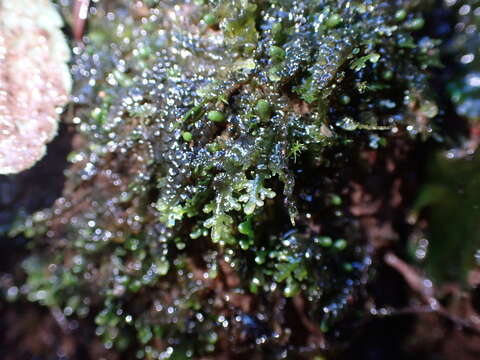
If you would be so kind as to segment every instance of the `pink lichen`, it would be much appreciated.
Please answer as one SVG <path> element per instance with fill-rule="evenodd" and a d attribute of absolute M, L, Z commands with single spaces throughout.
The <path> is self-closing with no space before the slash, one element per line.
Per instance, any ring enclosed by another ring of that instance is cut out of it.
<path fill-rule="evenodd" d="M 37 0 L 33 1 L 23 0 L 0 0 L 0 174 L 17 173 L 32 166 L 46 153 L 46 144 L 52 140 L 56 133 L 59 115 L 62 106 L 67 102 L 71 84 L 71 80 L 66 63 L 71 55 L 61 31 L 62 21 L 58 14 L 48 0 Z"/>

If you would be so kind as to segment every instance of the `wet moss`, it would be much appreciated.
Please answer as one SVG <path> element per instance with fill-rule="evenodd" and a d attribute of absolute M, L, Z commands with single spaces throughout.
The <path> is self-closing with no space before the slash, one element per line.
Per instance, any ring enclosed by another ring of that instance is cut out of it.
<path fill-rule="evenodd" d="M 93 317 L 106 348 L 135 349 L 136 358 L 183 358 L 205 356 L 224 349 L 236 338 L 233 351 L 265 351 L 269 359 L 322 352 L 321 344 L 306 338 L 296 342 L 285 319 L 289 298 L 305 299 L 307 312 L 320 333 L 329 331 L 359 301 L 370 261 L 366 247 L 339 194 L 348 179 L 337 180 L 333 174 L 345 167 L 344 153 L 357 154 L 366 149 L 375 149 L 399 134 L 407 138 L 428 137 L 434 132 L 435 100 L 429 85 L 429 68 L 436 65 L 436 42 L 415 37 L 423 15 L 417 1 L 232 1 L 117 1 L 92 4 L 85 47 L 74 48 L 76 56 L 72 69 L 76 82 L 74 123 L 83 140 L 72 155 L 63 197 L 34 224 L 36 244 L 47 249 L 24 263 L 30 300 L 61 309 L 68 316 Z"/>

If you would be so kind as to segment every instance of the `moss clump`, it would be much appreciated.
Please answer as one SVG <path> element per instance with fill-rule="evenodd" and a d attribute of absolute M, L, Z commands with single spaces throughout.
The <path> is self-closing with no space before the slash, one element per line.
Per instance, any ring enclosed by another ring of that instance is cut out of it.
<path fill-rule="evenodd" d="M 403 1 L 401 7 L 389 1 L 330 1 L 137 1 L 96 2 L 90 16 L 90 28 L 85 49 L 78 48 L 74 65 L 76 114 L 73 120 L 85 142 L 72 154 L 64 194 L 53 209 L 44 211 L 40 223 L 48 226 L 42 241 L 38 236 L 35 244 L 46 244 L 47 251 L 25 263 L 31 300 L 62 309 L 67 316 L 93 317 L 107 348 L 136 349 L 136 358 L 196 357 L 222 351 L 268 353 L 268 358 L 320 353 L 322 332 L 344 316 L 360 296 L 364 276 L 370 262 L 356 223 L 349 218 L 339 195 L 349 181 L 336 176 L 348 163 L 343 153 L 359 154 L 361 150 L 380 146 L 398 133 L 406 137 L 432 134 L 434 112 L 423 110 L 435 105 L 428 83 L 428 67 L 435 65 L 436 48 L 428 40 L 417 41 L 414 36 L 421 14 L 416 1 Z M 315 340 L 293 334 L 286 316 L 302 300 L 318 334 Z M 406 8 L 409 14 L 398 16 Z"/>

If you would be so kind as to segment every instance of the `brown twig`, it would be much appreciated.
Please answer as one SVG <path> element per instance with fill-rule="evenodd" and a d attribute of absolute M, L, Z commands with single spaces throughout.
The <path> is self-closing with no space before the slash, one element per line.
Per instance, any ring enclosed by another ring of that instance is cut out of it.
<path fill-rule="evenodd" d="M 384 261 L 390 266 L 399 272 L 403 277 L 407 283 L 413 290 L 419 294 L 422 301 L 434 309 L 439 306 L 438 302 L 434 296 L 434 291 L 432 282 L 429 280 L 424 278 L 416 272 L 416 270 L 399 258 L 394 254 L 392 252 L 388 252 L 384 257 Z"/>
<path fill-rule="evenodd" d="M 398 310 L 390 311 L 386 314 L 381 315 L 392 316 L 406 314 L 434 313 L 447 319 L 462 329 L 467 329 L 480 336 L 480 327 L 469 320 L 458 316 L 450 312 L 449 310 L 442 306 L 435 296 L 435 289 L 432 282 L 419 274 L 415 269 L 392 253 L 388 252 L 384 257 L 384 261 L 390 266 L 399 272 L 403 277 L 412 290 L 413 290 L 417 293 L 424 304 L 424 306 L 414 306 Z"/>

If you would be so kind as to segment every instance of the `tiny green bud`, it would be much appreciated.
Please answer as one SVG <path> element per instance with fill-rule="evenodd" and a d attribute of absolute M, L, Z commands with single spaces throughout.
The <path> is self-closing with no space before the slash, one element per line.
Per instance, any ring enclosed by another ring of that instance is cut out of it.
<path fill-rule="evenodd" d="M 218 143 L 216 142 L 211 143 L 206 145 L 208 151 L 212 153 L 214 153 L 220 150 L 220 147 Z"/>
<path fill-rule="evenodd" d="M 255 262 L 259 265 L 260 265 L 264 264 L 266 260 L 266 256 L 265 252 L 259 252 L 255 258 Z"/>
<path fill-rule="evenodd" d="M 222 112 L 218 111 L 214 110 L 216 111 L 210 111 L 207 115 L 208 119 L 215 122 L 222 122 L 225 120 L 225 116 Z"/>
<path fill-rule="evenodd" d="M 405 19 L 407 15 L 407 11 L 404 9 L 400 9 L 395 13 L 394 17 L 397 22 L 401 22 L 401 21 L 405 20 Z"/>
<path fill-rule="evenodd" d="M 138 55 L 145 58 L 146 57 L 150 56 L 152 54 L 152 50 L 151 48 L 147 46 L 143 46 L 138 49 Z"/>
<path fill-rule="evenodd" d="M 344 263 L 343 266 L 344 270 L 348 272 L 350 272 L 354 269 L 353 268 L 352 264 L 348 263 Z"/>
<path fill-rule="evenodd" d="M 268 72 L 269 72 L 269 79 L 272 81 L 276 82 L 281 80 L 282 78 L 280 74 L 279 73 L 281 70 L 279 66 L 274 66 L 270 68 Z"/>
<path fill-rule="evenodd" d="M 282 27 L 281 23 L 276 23 L 272 26 L 272 29 L 271 30 L 273 34 L 277 34 L 281 32 L 282 31 Z"/>
<path fill-rule="evenodd" d="M 347 243 L 346 240 L 342 239 L 339 239 L 335 241 L 334 246 L 337 250 L 343 250 L 347 247 Z"/>
<path fill-rule="evenodd" d="M 259 279 L 257 278 L 253 278 L 251 283 L 250 284 L 250 292 L 254 293 L 255 295 L 258 291 L 258 288 L 261 284 Z"/>
<path fill-rule="evenodd" d="M 292 297 L 296 295 L 300 290 L 300 287 L 294 282 L 292 281 L 288 283 L 287 284 L 284 289 L 284 296 L 287 297 Z"/>
<path fill-rule="evenodd" d="M 177 241 L 176 246 L 178 250 L 182 250 L 185 249 L 186 245 L 186 243 L 182 242 L 178 242 Z"/>
<path fill-rule="evenodd" d="M 322 247 L 330 247 L 332 244 L 332 239 L 330 237 L 324 236 L 319 237 L 315 238 L 315 242 L 319 243 Z"/>
<path fill-rule="evenodd" d="M 348 95 L 342 95 L 340 98 L 340 100 L 341 104 L 346 105 L 348 105 L 350 103 L 351 99 Z"/>
<path fill-rule="evenodd" d="M 330 198 L 331 204 L 336 206 L 340 206 L 342 204 L 342 200 L 340 196 L 335 194 L 332 194 Z"/>
<path fill-rule="evenodd" d="M 191 141 L 192 139 L 192 135 L 191 133 L 187 131 L 188 132 L 183 132 L 182 135 L 183 139 L 187 142 Z"/>
<path fill-rule="evenodd" d="M 270 112 L 271 110 L 269 102 L 263 99 L 262 99 L 258 101 L 255 108 L 256 113 L 262 118 L 265 119 L 270 117 Z"/>
<path fill-rule="evenodd" d="M 238 229 L 241 234 L 246 235 L 249 237 L 253 237 L 254 233 L 250 222 L 248 220 L 243 222 L 242 222 L 238 225 Z"/>
<path fill-rule="evenodd" d="M 408 30 L 417 31 L 415 30 L 419 30 L 424 27 L 425 21 L 423 18 L 416 18 L 407 22 L 405 25 Z"/>
<path fill-rule="evenodd" d="M 250 241 L 245 239 L 241 239 L 239 242 L 240 246 L 242 250 L 248 250 L 250 246 Z"/>
<path fill-rule="evenodd" d="M 208 13 L 203 17 L 203 21 L 209 26 L 213 26 L 217 24 L 218 23 L 217 19 L 214 14 Z"/>
<path fill-rule="evenodd" d="M 389 70 L 385 70 L 382 74 L 383 79 L 386 80 L 390 80 L 392 79 L 394 74 L 393 71 Z"/>
<path fill-rule="evenodd" d="M 142 285 L 142 283 L 138 280 L 133 280 L 129 285 L 129 290 L 133 292 L 137 292 L 141 289 Z"/>
<path fill-rule="evenodd" d="M 329 327 L 327 321 L 325 320 L 323 320 L 320 325 L 320 331 L 324 333 L 325 333 L 329 331 Z"/>
<path fill-rule="evenodd" d="M 377 63 L 381 56 L 379 55 L 381 54 L 376 53 L 372 53 L 369 59 L 370 62 L 373 63 Z"/>
<path fill-rule="evenodd" d="M 327 27 L 332 28 L 333 28 L 339 25 L 342 21 L 342 19 L 340 15 L 338 14 L 333 14 L 327 19 L 326 23 Z"/>
<path fill-rule="evenodd" d="M 280 61 L 284 59 L 285 55 L 285 52 L 281 47 L 277 46 L 272 46 L 269 51 L 270 55 L 270 57 L 274 60 Z"/>
<path fill-rule="evenodd" d="M 285 36 L 284 35 L 283 28 L 281 24 L 282 23 L 275 23 L 272 27 L 271 31 L 272 35 L 273 38 L 275 42 L 280 43 L 284 40 Z"/>

